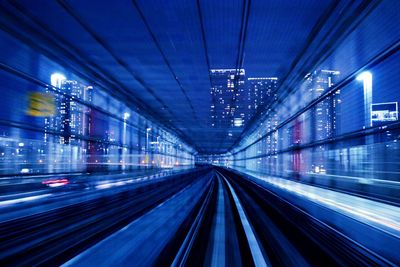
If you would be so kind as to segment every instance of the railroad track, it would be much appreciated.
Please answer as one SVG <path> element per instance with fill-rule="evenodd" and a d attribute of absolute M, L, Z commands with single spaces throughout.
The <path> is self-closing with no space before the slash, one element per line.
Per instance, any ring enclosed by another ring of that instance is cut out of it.
<path fill-rule="evenodd" d="M 156 185 L 149 185 L 136 190 L 128 190 L 108 198 L 95 199 L 83 204 L 71 205 L 59 210 L 54 210 L 14 221 L 0 222 L 0 233 L 2 240 L 0 244 L 1 266 L 27 266 L 46 265 L 85 266 L 90 265 L 115 266 L 291 266 L 394 266 L 394 264 L 358 244 L 267 189 L 224 169 L 215 169 L 206 174 L 183 178 L 173 183 L 167 180 Z"/>
<path fill-rule="evenodd" d="M 194 178 L 189 175 L 177 181 L 169 180 L 162 181 L 155 184 L 151 183 L 132 189 L 128 189 L 115 194 L 98 198 L 27 216 L 0 222 L 0 266 L 16 266 L 59 265 L 126 225 L 161 203 L 192 182 Z"/>
<path fill-rule="evenodd" d="M 174 261 L 172 266 L 311 266 L 397 266 L 392 263 L 350 239 L 328 225 L 311 216 L 268 190 L 222 169 L 215 173 L 215 186 L 211 189 L 209 198 L 203 203 L 204 209 L 197 216 L 192 230 L 188 233 L 189 245 L 181 248 Z"/>

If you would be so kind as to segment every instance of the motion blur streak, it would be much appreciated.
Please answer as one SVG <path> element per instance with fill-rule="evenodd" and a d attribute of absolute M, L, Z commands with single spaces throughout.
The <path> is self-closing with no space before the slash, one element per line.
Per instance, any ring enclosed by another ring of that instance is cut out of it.
<path fill-rule="evenodd" d="M 321 266 L 399 266 L 400 258 L 400 6 L 400 0 L 192 0 L 117 0 L 0 0 L 0 266 L 289 266 L 298 267 Z"/>
<path fill-rule="evenodd" d="M 48 197 L 52 195 L 53 194 L 42 194 L 44 195 L 40 195 L 27 197 L 12 199 L 13 200 L 0 201 L 0 206 L 6 206 L 14 204 L 16 204 L 24 202 L 33 201 L 39 199 Z"/>
<path fill-rule="evenodd" d="M 254 263 L 256 267 L 259 267 L 268 266 L 264 257 L 257 240 L 245 214 L 241 204 L 234 190 L 227 180 L 227 183 L 230 190 L 236 206 L 238 210 L 240 218 L 244 228 L 250 248 L 254 259 Z"/>
<path fill-rule="evenodd" d="M 325 189 L 317 188 L 310 186 L 279 178 L 256 176 L 258 178 L 270 184 L 302 196 L 320 204 L 325 205 L 334 210 L 339 210 L 363 221 L 370 222 L 389 228 L 397 232 L 392 232 L 400 239 L 400 207 L 396 207 L 389 205 L 372 201 L 357 197 L 348 195 L 342 193 L 329 191 Z"/>

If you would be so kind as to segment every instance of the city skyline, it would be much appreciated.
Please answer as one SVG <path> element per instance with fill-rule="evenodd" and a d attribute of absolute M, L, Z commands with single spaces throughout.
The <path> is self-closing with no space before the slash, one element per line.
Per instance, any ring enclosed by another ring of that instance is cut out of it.
<path fill-rule="evenodd" d="M 76 136 L 83 136 L 89 133 L 90 127 L 90 120 L 89 116 L 90 108 L 79 104 L 76 100 L 83 101 L 90 104 L 93 98 L 93 86 L 86 86 L 82 83 L 75 80 L 70 80 L 61 75 L 51 75 L 51 82 L 53 86 L 59 88 L 60 92 L 55 94 L 50 89 L 46 89 L 46 93 L 49 93 L 53 95 L 55 108 L 55 112 L 52 116 L 48 116 L 44 118 L 45 128 L 45 143 L 49 137 L 47 132 L 51 131 L 56 132 L 60 132 L 59 141 L 60 144 L 68 144 L 76 139 Z"/>
<path fill-rule="evenodd" d="M 211 126 L 217 128 L 243 127 L 252 117 L 260 106 L 262 106 L 274 96 L 274 92 L 278 85 L 278 77 L 246 77 L 246 73 L 245 69 L 228 69 L 210 69 L 210 76 L 211 84 L 210 93 L 212 98 L 211 101 L 210 112 Z"/>

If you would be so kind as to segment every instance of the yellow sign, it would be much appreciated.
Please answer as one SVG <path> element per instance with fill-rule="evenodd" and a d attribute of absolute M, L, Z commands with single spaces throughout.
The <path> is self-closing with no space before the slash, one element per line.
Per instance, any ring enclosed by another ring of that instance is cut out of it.
<path fill-rule="evenodd" d="M 35 92 L 31 92 L 29 95 L 29 105 L 27 110 L 27 114 L 33 116 L 41 117 L 46 116 L 51 116 L 55 115 L 56 108 L 54 98 L 55 97 L 50 94 L 46 93 Z"/>

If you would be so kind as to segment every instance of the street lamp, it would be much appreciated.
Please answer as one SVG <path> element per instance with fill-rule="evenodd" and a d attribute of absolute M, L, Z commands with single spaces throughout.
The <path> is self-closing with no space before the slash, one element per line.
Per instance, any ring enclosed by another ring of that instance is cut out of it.
<path fill-rule="evenodd" d="M 159 163 L 163 161 L 163 158 L 160 159 L 160 157 L 163 157 L 160 154 L 161 149 L 161 145 L 159 140 L 160 138 L 159 134 L 158 136 L 157 134 L 156 141 L 157 148 L 156 157 L 156 161 L 158 166 L 161 164 Z"/>
<path fill-rule="evenodd" d="M 146 165 L 149 161 L 149 139 L 148 141 L 149 137 L 149 132 L 153 129 L 149 128 L 146 128 Z"/>
<path fill-rule="evenodd" d="M 66 80 L 66 78 L 63 74 L 59 73 L 53 73 L 50 78 L 51 84 L 53 86 L 59 88 L 61 88 L 62 81 Z"/>
<path fill-rule="evenodd" d="M 148 147 L 149 141 L 148 142 L 149 137 L 149 133 L 151 130 L 151 128 L 146 128 L 146 151 L 150 150 L 149 149 L 149 145 Z"/>
<path fill-rule="evenodd" d="M 122 156 L 123 160 L 122 161 L 122 169 L 125 170 L 126 164 L 126 154 L 127 150 L 125 146 L 126 144 L 126 140 L 127 124 L 126 122 L 130 115 L 128 112 L 125 112 L 123 115 L 124 122 L 123 123 L 123 132 L 122 143 L 123 141 Z"/>
<path fill-rule="evenodd" d="M 363 82 L 363 86 L 364 106 L 364 126 L 365 128 L 371 126 L 372 126 L 371 115 L 372 95 L 372 75 L 369 71 L 365 71 L 361 73 L 356 77 L 357 82 L 358 81 L 362 81 Z"/>
<path fill-rule="evenodd" d="M 130 114 L 127 112 L 126 111 L 123 115 L 125 121 L 126 120 L 130 117 Z"/>

